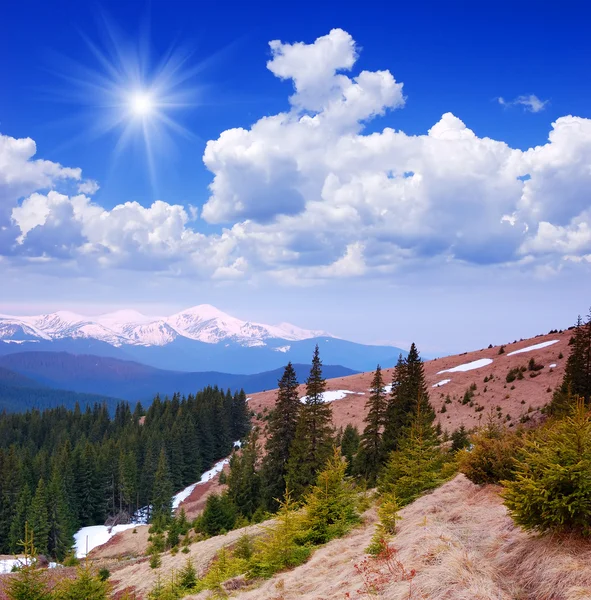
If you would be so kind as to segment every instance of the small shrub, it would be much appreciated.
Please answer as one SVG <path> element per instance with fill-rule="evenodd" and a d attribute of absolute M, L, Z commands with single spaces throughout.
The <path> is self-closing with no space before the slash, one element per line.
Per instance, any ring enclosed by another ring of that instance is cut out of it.
<path fill-rule="evenodd" d="M 161 561 L 160 554 L 156 552 L 155 552 L 151 554 L 149 564 L 152 569 L 156 569 L 160 567 L 161 565 Z"/>
<path fill-rule="evenodd" d="M 587 411 L 583 402 L 579 401 L 571 415 L 561 421 L 555 421 L 536 433 L 527 441 L 520 457 L 515 462 L 516 479 L 505 482 L 504 500 L 514 521 L 525 529 L 546 532 L 556 531 L 579 534 L 585 536 L 591 536 L 591 478 L 588 473 L 591 462 L 591 416 Z"/>
<path fill-rule="evenodd" d="M 443 413 L 447 412 L 447 409 L 445 404 L 443 404 L 440 410 L 440 413 Z"/>
<path fill-rule="evenodd" d="M 471 437 L 472 446 L 471 450 L 462 450 L 458 454 L 459 469 L 473 482 L 477 484 L 492 483 L 497 483 L 502 480 L 511 480 L 515 454 L 522 445 L 522 441 L 520 437 L 497 424 L 492 419 L 485 427 Z"/>
<path fill-rule="evenodd" d="M 102 581 L 106 581 L 110 576 L 110 571 L 106 568 L 101 568 L 98 572 L 98 578 Z"/>
<path fill-rule="evenodd" d="M 505 346 L 503 345 L 501 345 L 498 351 L 499 356 L 500 355 L 505 353 Z"/>

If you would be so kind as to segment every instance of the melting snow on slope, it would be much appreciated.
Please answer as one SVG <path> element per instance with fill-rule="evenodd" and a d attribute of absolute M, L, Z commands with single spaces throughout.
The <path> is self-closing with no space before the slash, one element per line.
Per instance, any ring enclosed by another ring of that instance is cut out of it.
<path fill-rule="evenodd" d="M 216 475 L 222 471 L 225 465 L 229 463 L 229 459 L 225 458 L 215 463 L 213 467 L 202 475 L 200 481 L 192 484 L 173 496 L 172 505 L 173 510 L 177 509 L 181 503 L 189 497 L 197 485 L 208 482 Z"/>
<path fill-rule="evenodd" d="M 480 359 L 467 363 L 462 364 L 452 368 L 439 371 L 437 374 L 459 372 L 463 372 L 472 370 L 476 369 L 492 364 L 493 360 L 488 358 L 483 358 L 485 359 Z"/>
<path fill-rule="evenodd" d="M 107 543 L 115 534 L 137 526 L 134 524 L 125 524 L 111 527 L 101 525 L 84 527 L 74 534 L 76 557 L 81 558 L 85 557 L 87 553 L 97 547 Z"/>
<path fill-rule="evenodd" d="M 450 379 L 444 379 L 440 381 L 433 385 L 431 386 L 434 388 L 442 386 L 450 382 L 452 380 Z"/>
<path fill-rule="evenodd" d="M 347 390 L 335 390 L 324 392 L 322 396 L 323 402 L 331 402 L 345 398 L 348 395 L 366 395 L 362 392 L 355 392 Z M 299 399 L 303 404 L 307 399 L 307 395 Z"/>
<path fill-rule="evenodd" d="M 17 558 L 13 559 L 0 559 L 0 574 L 4 574 L 9 573 L 12 571 L 13 566 L 20 566 L 25 564 L 25 558 Z M 59 565 L 54 562 L 50 562 L 47 568 L 55 568 Z"/>
<path fill-rule="evenodd" d="M 552 340 L 533 345 L 508 353 L 507 356 L 511 356 L 517 354 L 536 350 L 544 348 L 554 344 L 560 340 Z"/>

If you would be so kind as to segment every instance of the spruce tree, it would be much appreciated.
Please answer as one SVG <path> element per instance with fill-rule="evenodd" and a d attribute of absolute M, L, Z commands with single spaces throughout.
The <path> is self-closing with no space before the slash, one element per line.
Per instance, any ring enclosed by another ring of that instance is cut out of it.
<path fill-rule="evenodd" d="M 109 596 L 109 585 L 107 581 L 103 581 L 99 576 L 92 571 L 88 563 L 84 566 L 79 568 L 75 579 L 63 579 L 58 586 L 55 595 L 57 600 L 107 600 Z"/>
<path fill-rule="evenodd" d="M 268 424 L 267 433 L 266 452 L 262 468 L 263 490 L 264 501 L 267 508 L 272 511 L 277 509 L 285 493 L 287 469 L 291 446 L 294 441 L 301 404 L 299 400 L 297 375 L 291 362 L 289 362 L 278 384 L 278 390 L 276 403 Z"/>
<path fill-rule="evenodd" d="M 247 442 L 243 447 L 241 452 L 235 452 L 230 460 L 230 472 L 227 479 L 228 489 L 228 495 L 241 514 L 248 519 L 252 518 L 254 513 L 260 505 L 260 477 L 257 471 L 258 445 L 258 432 L 256 428 L 252 430 Z"/>
<path fill-rule="evenodd" d="M 294 440 L 291 446 L 288 467 L 287 481 L 295 499 L 301 498 L 306 489 L 315 481 L 316 477 L 332 453 L 333 434 L 331 405 L 325 402 L 323 396 L 326 389 L 326 382 L 322 375 L 322 363 L 319 356 L 319 349 L 317 344 L 313 356 L 311 371 L 306 383 L 306 397 L 304 405 L 301 407 Z"/>
<path fill-rule="evenodd" d="M 351 475 L 353 473 L 353 469 L 359 449 L 360 441 L 360 435 L 358 429 L 350 423 L 346 427 L 341 437 L 340 444 L 341 452 L 347 463 L 347 467 L 346 471 L 347 475 Z"/>
<path fill-rule="evenodd" d="M 170 520 L 172 509 L 172 501 L 173 489 L 170 477 L 167 458 L 164 449 L 162 449 L 160 455 L 157 468 L 154 479 L 154 487 L 152 493 L 152 520 L 157 523 L 161 524 L 165 524 Z"/>
<path fill-rule="evenodd" d="M 569 414 L 575 405 L 578 398 L 582 397 L 587 405 L 591 405 L 591 312 L 584 323 L 579 315 L 572 340 L 570 354 L 567 360 L 564 377 L 561 385 L 554 393 L 549 409 L 550 414 L 559 416 Z"/>
<path fill-rule="evenodd" d="M 380 365 L 378 365 L 374 374 L 370 390 L 370 395 L 366 404 L 368 412 L 364 421 L 366 425 L 360 441 L 360 447 L 354 471 L 365 478 L 370 486 L 374 486 L 384 458 L 383 452 L 382 435 L 386 419 L 387 399 Z"/>
<path fill-rule="evenodd" d="M 26 483 L 20 494 L 16 509 L 16 514 L 10 526 L 10 543 L 9 548 L 11 553 L 18 553 L 19 549 L 25 537 L 25 530 L 27 522 L 29 519 L 29 513 L 31 508 L 32 498 L 31 492 L 29 487 Z"/>
<path fill-rule="evenodd" d="M 422 414 L 422 406 L 419 402 L 416 407 L 415 414 L 410 426 L 406 431 L 404 436 L 400 439 L 397 450 L 390 453 L 388 460 L 379 480 L 379 488 L 382 493 L 393 494 L 402 505 L 410 503 L 425 491 L 435 488 L 442 483 L 444 478 L 442 473 L 445 457 L 438 445 L 438 441 L 431 421 Z"/>
<path fill-rule="evenodd" d="M 424 372 L 424 366 L 416 345 L 412 343 L 408 355 L 404 360 L 401 355 L 394 370 L 391 394 L 386 412 L 383 440 L 383 449 L 386 453 L 398 448 L 399 442 L 416 414 L 420 415 L 428 423 L 434 420 L 435 414 L 430 404 Z M 418 406 L 420 409 L 417 413 Z"/>
<path fill-rule="evenodd" d="M 24 558 L 17 573 L 9 578 L 6 583 L 6 593 L 9 600 L 52 600 L 52 594 L 49 592 L 46 580 L 46 571 L 36 568 L 35 561 L 37 557 L 38 551 L 34 543 L 34 535 L 26 524 L 24 537 L 21 543 L 23 550 Z"/>
<path fill-rule="evenodd" d="M 316 484 L 310 490 L 305 499 L 305 513 L 306 541 L 316 544 L 324 543 L 333 538 L 343 536 L 353 523 L 358 522 L 358 515 L 356 509 L 355 492 L 352 482 L 346 475 L 346 464 L 337 448 L 333 448 L 333 453 L 326 463 L 323 470 L 318 474 Z"/>
<path fill-rule="evenodd" d="M 69 553 L 74 542 L 73 537 L 74 530 L 73 517 L 69 509 L 68 499 L 66 495 L 65 487 L 61 472 L 58 468 L 54 468 L 48 489 L 48 551 L 50 555 L 60 561 Z"/>
<path fill-rule="evenodd" d="M 546 532 L 574 533 L 586 536 L 591 536 L 591 416 L 586 409 L 584 401 L 581 397 L 569 416 L 559 421 L 554 421 L 525 441 L 525 446 L 516 458 L 514 468 L 515 476 L 513 480 L 505 482 L 504 500 L 514 521 L 525 529 Z"/>
<path fill-rule="evenodd" d="M 48 554 L 48 538 L 50 526 L 49 525 L 48 511 L 47 507 L 48 503 L 47 492 L 44 480 L 40 479 L 38 483 L 36 491 L 32 501 L 31 508 L 29 515 L 29 527 L 34 536 L 37 549 L 41 554 Z"/>

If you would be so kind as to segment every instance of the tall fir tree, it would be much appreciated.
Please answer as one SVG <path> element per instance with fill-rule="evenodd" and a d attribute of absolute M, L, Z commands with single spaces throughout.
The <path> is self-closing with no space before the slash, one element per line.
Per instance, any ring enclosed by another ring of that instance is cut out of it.
<path fill-rule="evenodd" d="M 278 390 L 276 404 L 268 422 L 267 433 L 266 451 L 262 466 L 263 496 L 267 509 L 274 511 L 278 509 L 285 492 L 288 461 L 292 444 L 295 438 L 301 404 L 299 399 L 297 375 L 291 362 L 289 362 L 278 384 Z"/>
<path fill-rule="evenodd" d="M 366 425 L 361 438 L 359 450 L 357 454 L 354 472 L 365 478 L 370 486 L 374 486 L 383 462 L 384 454 L 382 439 L 383 430 L 386 422 L 387 399 L 381 368 L 378 364 L 371 384 L 370 395 L 366 404 L 368 411 L 364 421 Z"/>
<path fill-rule="evenodd" d="M 332 411 L 331 405 L 325 402 L 323 396 L 326 389 L 326 382 L 322 374 L 322 363 L 320 359 L 318 345 L 316 345 L 309 377 L 306 382 L 306 400 L 300 410 L 294 441 L 291 446 L 288 464 L 287 483 L 296 500 L 301 498 L 307 488 L 312 484 L 332 453 L 333 440 Z"/>
<path fill-rule="evenodd" d="M 415 413 L 409 427 L 404 430 L 404 434 L 399 441 L 397 450 L 391 452 L 379 480 L 379 488 L 382 493 L 392 494 L 403 505 L 411 502 L 422 493 L 438 486 L 443 480 L 442 470 L 445 462 L 445 456 L 440 449 L 433 424 L 432 411 L 423 414 L 422 404 L 418 402 L 415 408 Z"/>
<path fill-rule="evenodd" d="M 424 366 L 416 345 L 412 342 L 408 356 L 404 359 L 400 356 L 393 374 L 392 388 L 386 412 L 383 439 L 383 453 L 388 453 L 398 448 L 399 443 L 406 430 L 410 425 L 419 406 L 421 418 L 432 422 L 435 414 L 430 404 L 424 372 Z"/>
<path fill-rule="evenodd" d="M 48 489 L 48 551 L 51 556 L 60 561 L 69 553 L 73 544 L 74 522 L 73 516 L 70 510 L 64 482 L 61 471 L 56 466 L 53 470 Z"/>
<path fill-rule="evenodd" d="M 359 449 L 360 441 L 360 435 L 358 429 L 349 422 L 345 428 L 340 440 L 341 453 L 347 462 L 346 474 L 350 476 L 353 474 L 357 454 Z"/>
<path fill-rule="evenodd" d="M 29 516 L 32 500 L 31 492 L 29 487 L 26 483 L 21 491 L 17 505 L 15 517 L 12 521 L 10 529 L 10 552 L 15 554 L 19 552 L 19 549 L 25 537 L 25 531 Z"/>
<path fill-rule="evenodd" d="M 230 460 L 230 472 L 227 479 L 228 487 L 228 495 L 241 514 L 248 519 L 252 518 L 254 513 L 260 505 L 260 476 L 257 470 L 258 454 L 258 431 L 255 427 L 251 432 L 246 444 L 242 448 L 241 452 L 235 452 Z"/>
<path fill-rule="evenodd" d="M 570 353 L 568 358 L 562 383 L 560 387 L 556 389 L 549 407 L 549 412 L 554 415 L 563 416 L 570 413 L 576 404 L 578 398 L 582 398 L 588 407 L 591 403 L 591 309 L 585 323 L 579 315 L 573 334 Z"/>
<path fill-rule="evenodd" d="M 161 525 L 167 524 L 171 516 L 173 488 L 170 476 L 166 453 L 163 448 L 160 453 L 156 472 L 154 478 L 154 486 L 152 492 L 152 521 Z"/>
<path fill-rule="evenodd" d="M 29 515 L 29 526 L 34 536 L 36 547 L 39 553 L 44 554 L 48 554 L 49 519 L 47 507 L 48 503 L 47 490 L 44 480 L 40 479 L 38 483 L 36 491 L 32 501 L 31 508 Z"/>

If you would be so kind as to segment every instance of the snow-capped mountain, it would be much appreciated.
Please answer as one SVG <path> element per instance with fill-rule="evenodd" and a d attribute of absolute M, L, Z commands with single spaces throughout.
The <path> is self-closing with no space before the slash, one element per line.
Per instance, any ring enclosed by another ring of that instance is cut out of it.
<path fill-rule="evenodd" d="M 41 340 L 81 339 L 96 340 L 116 347 L 127 346 L 164 346 L 180 338 L 212 344 L 223 342 L 237 344 L 244 347 L 266 346 L 273 340 L 299 341 L 321 336 L 333 337 L 323 332 L 303 329 L 286 323 L 276 326 L 244 321 L 231 316 L 210 305 L 199 305 L 167 317 L 150 317 L 133 310 L 124 310 L 93 317 L 89 317 L 65 311 L 36 316 L 16 316 L 0 315 L 0 340 L 6 342 L 32 342 Z M 283 348 L 285 344 L 277 344 Z"/>

